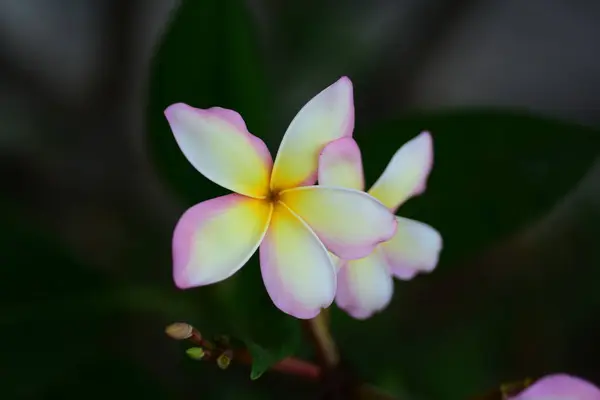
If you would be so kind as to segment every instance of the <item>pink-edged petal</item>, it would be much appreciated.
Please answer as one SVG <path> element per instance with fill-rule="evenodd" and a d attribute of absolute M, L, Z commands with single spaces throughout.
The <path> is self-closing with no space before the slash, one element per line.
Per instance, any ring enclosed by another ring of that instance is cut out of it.
<path fill-rule="evenodd" d="M 424 271 L 414 268 L 406 267 L 402 267 L 396 266 L 393 270 L 393 274 L 396 278 L 407 281 L 413 279 L 417 275 Z"/>
<path fill-rule="evenodd" d="M 334 141 L 325 146 L 321 154 L 319 159 L 318 180 L 320 185 L 329 186 L 337 186 L 364 191 L 364 179 L 361 155 L 360 149 L 352 137 L 345 137 Z"/>
<path fill-rule="evenodd" d="M 515 397 L 512 397 L 511 400 L 600 400 L 600 389 L 592 384 L 580 378 L 564 374 L 553 374 L 540 379 L 524 391 Z"/>
<path fill-rule="evenodd" d="M 173 250 L 173 275 L 176 285 L 183 289 L 205 285 L 221 281 L 231 276 L 243 266 L 257 249 L 268 227 L 272 206 L 269 202 L 236 194 L 231 194 L 199 203 L 186 211 L 181 217 L 174 230 L 172 246 Z"/>
<path fill-rule="evenodd" d="M 390 269 L 395 276 L 401 279 L 410 280 L 419 272 L 430 272 L 436 267 L 441 249 L 443 244 L 440 233 L 429 225 L 413 220 L 396 216 L 397 224 L 397 230 L 394 236 L 388 241 L 381 245 L 381 249 L 389 265 Z"/>
<path fill-rule="evenodd" d="M 284 205 L 280 203 L 275 206 L 269 229 L 260 248 L 260 259 L 262 276 L 267 290 L 272 300 L 277 307 L 286 313 L 300 319 L 308 319 L 313 318 L 320 313 L 321 309 L 329 307 L 333 301 L 336 289 L 336 271 L 328 252 L 312 230 L 290 210 Z"/>
<path fill-rule="evenodd" d="M 177 142 L 181 150 L 190 163 L 207 178 L 220 185 L 237 193 L 257 198 L 266 198 L 269 193 L 269 181 L 272 168 L 272 158 L 266 146 L 262 140 L 249 133 L 243 120 L 237 112 L 217 107 L 206 109 L 194 108 L 182 103 L 178 103 L 166 108 L 165 113 Z"/>
<path fill-rule="evenodd" d="M 338 287 L 335 301 L 338 306 L 356 319 L 366 319 L 385 308 L 391 300 L 393 292 L 393 280 L 383 256 L 377 248 L 373 253 L 362 259 L 346 261 L 338 272 Z"/>
<path fill-rule="evenodd" d="M 419 135 L 402 146 L 395 154 L 381 176 L 368 192 L 378 199 L 389 208 L 395 212 L 399 206 L 411 197 L 421 194 L 426 189 L 426 182 L 433 164 L 433 144 L 431 136 L 428 132 L 424 132 Z"/>
<path fill-rule="evenodd" d="M 276 192 L 303 185 L 311 185 L 316 182 L 318 161 L 319 155 L 325 145 L 333 140 L 352 135 L 354 127 L 354 115 L 353 88 L 350 79 L 343 77 L 325 89 L 309 101 L 298 113 L 292 121 L 285 134 L 276 157 L 271 180 L 271 188 Z"/>
<path fill-rule="evenodd" d="M 310 226 L 325 245 L 327 249 L 339 257 L 347 260 L 365 257 L 372 252 L 376 245 L 390 239 L 395 233 L 397 224 L 395 217 L 387 208 L 374 198 L 363 192 L 351 189 L 335 187 L 311 186 L 286 190 L 280 194 L 279 199 Z"/>

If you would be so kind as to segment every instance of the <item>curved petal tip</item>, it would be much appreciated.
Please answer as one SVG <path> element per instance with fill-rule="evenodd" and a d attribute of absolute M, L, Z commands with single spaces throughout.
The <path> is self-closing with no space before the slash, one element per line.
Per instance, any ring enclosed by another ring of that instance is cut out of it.
<path fill-rule="evenodd" d="M 443 245 L 442 236 L 437 230 L 428 225 L 421 222 L 401 217 L 396 217 L 397 224 L 397 231 L 393 238 L 380 246 L 386 258 L 391 271 L 398 278 L 404 280 L 410 280 L 418 273 L 433 271 L 437 265 Z"/>
<path fill-rule="evenodd" d="M 416 186 L 412 195 L 417 196 L 421 194 L 426 190 L 427 178 L 433 166 L 433 140 L 430 131 L 423 131 L 416 137 L 411 141 L 406 144 L 411 143 L 414 147 L 414 151 L 422 153 L 426 159 L 426 165 L 423 179 L 418 186 Z"/>
<path fill-rule="evenodd" d="M 345 76 L 341 76 L 333 85 L 343 85 L 347 87 L 351 90 L 353 89 L 353 84 L 351 80 L 348 76 L 344 75 Z"/>
<path fill-rule="evenodd" d="M 274 192 L 301 186 L 312 185 L 316 181 L 319 155 L 325 145 L 337 139 L 352 135 L 354 127 L 354 112 L 353 89 L 351 81 L 346 77 L 342 77 L 319 93 L 304 105 L 291 122 L 283 138 L 276 157 L 271 178 L 271 188 Z"/>
<path fill-rule="evenodd" d="M 164 114 L 168 121 L 171 122 L 173 121 L 175 117 L 177 112 L 180 110 L 190 108 L 187 104 L 180 102 L 179 103 L 175 103 L 169 106 L 164 110 Z"/>
<path fill-rule="evenodd" d="M 336 297 L 336 304 L 351 316 L 356 319 L 363 320 L 368 318 L 387 307 L 392 298 L 394 286 L 393 281 L 385 261 L 381 253 L 376 249 L 373 253 L 362 259 L 348 261 L 338 272 L 338 285 Z"/>
<path fill-rule="evenodd" d="M 185 157 L 196 169 L 206 177 L 221 186 L 241 194 L 257 198 L 266 198 L 269 190 L 268 186 L 273 162 L 270 154 L 263 141 L 249 132 L 240 114 L 232 110 L 216 107 L 205 109 L 195 108 L 183 103 L 177 103 L 168 107 L 164 112 L 175 139 Z"/>
<path fill-rule="evenodd" d="M 427 181 L 433 165 L 433 142 L 431 134 L 425 131 L 420 134 L 403 145 L 393 156 L 388 165 L 380 177 L 374 184 L 368 192 L 378 199 L 393 211 L 410 198 L 423 193 L 426 188 Z"/>
<path fill-rule="evenodd" d="M 361 153 L 357 144 L 352 137 L 344 137 L 331 142 L 325 146 L 321 152 L 319 158 L 318 177 L 319 185 L 328 186 L 337 186 L 364 191 L 364 178 Z"/>

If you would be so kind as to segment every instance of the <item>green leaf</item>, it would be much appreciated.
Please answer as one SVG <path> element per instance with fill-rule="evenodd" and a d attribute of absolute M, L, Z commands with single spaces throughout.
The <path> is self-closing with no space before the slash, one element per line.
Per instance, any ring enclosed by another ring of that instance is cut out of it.
<path fill-rule="evenodd" d="M 271 123 L 271 111 L 265 68 L 262 62 L 255 30 L 249 15 L 246 2 L 242 0 L 223 1 L 219 0 L 183 0 L 173 17 L 159 45 L 151 67 L 149 97 L 147 112 L 148 144 L 150 153 L 160 175 L 181 200 L 181 213 L 194 204 L 225 194 L 226 190 L 211 182 L 192 167 L 177 146 L 163 113 L 165 108 L 174 103 L 183 102 L 195 107 L 204 108 L 216 106 L 232 109 L 241 114 L 251 132 L 265 140 Z M 195 297 L 211 320 L 189 315 L 184 320 L 193 324 L 202 332 L 223 333 L 250 339 L 266 348 L 277 347 L 290 342 L 287 337 L 301 332 L 298 322 L 275 308 L 268 296 L 261 278 L 257 254 L 241 270 L 223 283 L 183 292 L 178 296 Z"/>
<path fill-rule="evenodd" d="M 399 215 L 420 220 L 430 224 L 440 231 L 444 239 L 442 262 L 457 258 L 481 248 L 491 241 L 510 234 L 549 211 L 583 176 L 600 153 L 600 132 L 586 127 L 510 111 L 464 110 L 423 114 L 383 123 L 356 135 L 363 154 L 367 185 L 374 183 L 398 148 L 421 131 L 430 130 L 434 141 L 434 165 L 425 194 L 413 199 L 399 209 Z"/>
<path fill-rule="evenodd" d="M 439 265 L 435 271 L 409 282 L 397 281 L 392 302 L 384 312 L 361 324 L 336 309 L 332 313 L 332 328 L 344 355 L 363 378 L 376 382 L 383 374 L 401 377 L 413 397 L 459 399 L 492 386 L 502 374 L 520 367 L 516 363 L 509 369 L 507 349 L 522 339 L 521 320 L 528 320 L 526 304 L 531 304 L 531 291 L 518 289 L 522 283 L 508 280 L 495 288 L 493 282 L 479 282 L 479 271 L 461 270 L 471 267 L 464 262 L 486 248 L 518 233 L 548 213 L 586 174 L 600 154 L 600 133 L 597 129 L 512 111 L 460 110 L 416 115 L 381 123 L 369 129 L 358 128 L 355 135 L 362 150 L 367 187 L 373 184 L 398 148 L 423 130 L 431 130 L 434 142 L 434 166 L 424 194 L 409 201 L 398 210 L 398 214 L 430 224 L 441 232 L 445 242 Z M 549 289 L 545 285 L 544 300 L 564 302 L 564 289 Z M 363 343 L 381 343 L 385 351 L 375 352 Z M 567 312 L 579 308 L 586 309 L 580 301 Z M 442 372 L 459 365 L 451 374 Z M 450 293 L 438 293 L 443 288 Z M 554 297 L 553 290 L 562 295 Z M 440 304 L 443 300 L 452 304 Z"/>
<path fill-rule="evenodd" d="M 183 102 L 198 108 L 207 108 L 215 106 L 232 109 L 240 113 L 244 119 L 250 131 L 259 136 L 267 134 L 270 113 L 266 75 L 258 49 L 258 40 L 244 0 L 223 1 L 219 0 L 183 0 L 174 14 L 160 42 L 151 65 L 148 106 L 147 110 L 148 146 L 159 173 L 184 201 L 192 204 L 224 192 L 220 188 L 206 180 L 189 164 L 177 146 L 163 113 L 166 107 L 174 103 Z"/>
<path fill-rule="evenodd" d="M 291 343 L 283 346 L 278 349 L 267 349 L 253 342 L 246 342 L 247 347 L 252 356 L 253 361 L 250 376 L 253 381 L 259 378 L 271 367 L 283 359 L 294 355 L 297 344 Z"/>
<path fill-rule="evenodd" d="M 3 208 L 0 213 L 0 252 L 2 256 L 2 267 L 0 277 L 0 306 L 2 338 L 0 342 L 0 365 L 4 366 L 1 380 L 3 398 L 59 398 L 67 391 L 80 391 L 97 384 L 98 376 L 102 376 L 101 391 L 107 393 L 117 388 L 123 394 L 145 394 L 169 398 L 160 382 L 151 379 L 128 355 L 114 354 L 114 347 L 106 337 L 115 336 L 113 331 L 123 326 L 121 318 L 126 315 L 129 322 L 132 313 L 148 313 L 169 318 L 191 312 L 190 303 L 154 287 L 116 285 L 107 276 L 80 262 L 53 236 L 40 230 L 30 221 L 20 216 L 16 208 Z"/>
<path fill-rule="evenodd" d="M 252 380 L 256 380 L 273 365 L 283 358 L 278 356 L 277 354 L 269 351 L 256 344 L 251 342 L 247 343 L 247 347 L 250 352 L 252 356 L 253 361 L 250 376 Z"/>
<path fill-rule="evenodd" d="M 71 371 L 68 375 L 54 382 L 42 396 L 20 397 L 14 398 L 30 398 L 61 399 L 65 397 L 65 393 L 78 393 L 87 392 L 87 399 L 105 399 L 114 396 L 120 396 L 132 398 L 159 399 L 165 399 L 176 398 L 180 396 L 178 388 L 162 379 L 157 378 L 156 374 L 149 367 L 144 368 L 140 367 L 139 361 L 133 360 L 126 355 L 116 354 L 109 352 L 100 352 L 92 357 L 88 357 Z M 48 371 L 52 372 L 52 363 L 48 364 Z M 28 375 L 31 381 L 34 375 Z"/>
<path fill-rule="evenodd" d="M 100 294 L 107 289 L 107 280 L 101 275 L 74 259 L 51 236 L 35 231 L 25 219 L 19 218 L 15 213 L 7 214 L 4 209 L 0 215 L 0 253 L 3 259 L 0 280 L 0 297 L 3 339 L 0 343 L 0 365 L 11 366 L 4 371 L 3 393 L 9 397 L 33 396 L 45 391 L 53 381 L 65 378 L 85 357 L 93 357 L 98 348 L 93 344 L 97 339 L 95 333 L 102 331 L 102 325 L 107 321 L 99 318 L 106 311 L 98 304 L 89 300 L 91 294 Z"/>
<path fill-rule="evenodd" d="M 292 318 L 286 318 L 285 324 L 281 324 L 275 331 L 272 331 L 270 336 L 264 342 L 265 335 L 248 335 L 242 338 L 242 340 L 251 354 L 252 358 L 251 379 L 256 380 L 273 365 L 285 358 L 297 355 L 299 354 L 302 338 L 302 332 L 299 320 Z M 263 342 L 256 342 L 252 337 L 263 339 Z M 259 325 L 261 321 L 257 321 Z"/>

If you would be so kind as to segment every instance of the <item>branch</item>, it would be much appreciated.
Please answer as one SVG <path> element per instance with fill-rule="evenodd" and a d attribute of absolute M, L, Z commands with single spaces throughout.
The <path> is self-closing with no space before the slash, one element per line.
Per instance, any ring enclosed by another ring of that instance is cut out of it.
<path fill-rule="evenodd" d="M 359 400 L 398 400 L 397 398 L 377 388 L 367 384 L 362 384 L 364 385 L 359 386 L 356 392 L 356 399 Z"/>
<path fill-rule="evenodd" d="M 190 325 L 186 323 L 175 323 L 170 325 L 166 329 L 167 335 L 176 340 L 185 340 L 199 347 L 192 350 L 188 350 L 188 354 L 193 358 L 211 361 L 215 361 L 220 368 L 226 369 L 232 361 L 236 361 L 244 365 L 251 366 L 253 362 L 251 353 L 245 348 L 233 348 L 227 339 L 222 336 L 219 340 L 211 341 L 203 337 L 200 332 Z M 296 376 L 312 381 L 316 381 L 320 379 L 322 375 L 322 371 L 320 367 L 310 362 L 290 357 L 288 357 L 273 365 L 270 369 L 284 374 Z"/>

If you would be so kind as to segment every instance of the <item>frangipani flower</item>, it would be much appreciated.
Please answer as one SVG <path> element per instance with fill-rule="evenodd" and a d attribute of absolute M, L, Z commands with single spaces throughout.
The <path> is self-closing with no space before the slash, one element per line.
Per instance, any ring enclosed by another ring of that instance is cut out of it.
<path fill-rule="evenodd" d="M 600 400 L 600 389 L 592 384 L 580 378 L 564 374 L 553 374 L 540 379 L 528 388 L 515 397 L 513 397 L 509 400 Z"/>
<path fill-rule="evenodd" d="M 401 217 L 396 217 L 398 228 L 391 240 L 381 244 L 371 254 L 361 259 L 347 260 L 338 260 L 338 291 L 336 297 L 336 304 L 356 319 L 365 319 L 389 305 L 393 292 L 393 282 L 392 275 L 404 280 L 411 280 L 418 272 L 430 272 L 435 268 L 442 245 L 441 235 L 434 229 L 424 223 Z M 421 194 L 425 189 L 426 181 L 432 166 L 433 154 L 432 139 L 428 132 L 424 132 L 404 145 L 397 151 L 381 176 L 368 192 L 395 213 L 399 206 L 413 196 Z M 355 141 L 349 137 L 345 137 L 328 144 L 321 153 L 318 174 L 319 185 L 336 186 L 360 190 L 364 190 L 364 183 L 361 153 Z"/>
<path fill-rule="evenodd" d="M 392 237 L 397 226 L 394 217 L 378 200 L 357 190 L 312 186 L 316 181 L 319 153 L 328 142 L 344 137 L 351 137 L 354 126 L 353 90 L 349 78 L 343 77 L 313 98 L 300 110 L 287 129 L 274 163 L 264 142 L 249 132 L 241 116 L 234 111 L 221 108 L 197 109 L 181 103 L 167 107 L 165 113 L 180 149 L 192 165 L 207 178 L 235 193 L 205 201 L 188 209 L 179 220 L 173 235 L 173 276 L 177 287 L 185 289 L 219 282 L 231 276 L 245 264 L 260 246 L 260 262 L 263 281 L 274 304 L 283 311 L 298 318 L 312 318 L 333 302 L 336 290 L 336 270 L 328 250 L 338 256 L 350 259 L 364 257 L 379 243 Z"/>

